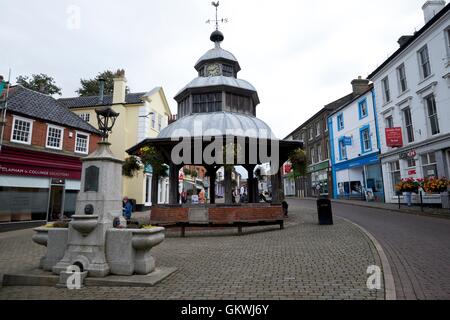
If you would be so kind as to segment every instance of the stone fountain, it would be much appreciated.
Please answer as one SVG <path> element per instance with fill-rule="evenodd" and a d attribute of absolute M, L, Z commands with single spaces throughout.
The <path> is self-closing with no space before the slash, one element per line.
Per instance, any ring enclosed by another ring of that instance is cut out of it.
<path fill-rule="evenodd" d="M 109 108 L 97 112 L 99 119 L 99 127 L 104 133 L 105 139 L 98 144 L 97 150 L 82 160 L 82 171 L 81 190 L 77 198 L 76 212 L 71 221 L 68 229 L 42 227 L 35 229 L 34 242 L 47 247 L 47 253 L 40 261 L 40 268 L 60 277 L 60 284 L 64 284 L 65 279 L 72 274 L 72 269 L 75 265 L 82 274 L 82 278 L 107 278 L 112 275 L 114 279 L 111 285 L 119 284 L 127 284 L 127 277 L 139 275 L 144 276 L 151 276 L 141 279 L 134 279 L 134 283 L 141 284 L 148 280 L 151 285 L 155 284 L 176 271 L 176 268 L 164 268 L 156 269 L 155 260 L 150 254 L 150 250 L 165 240 L 165 228 L 133 229 L 117 229 L 113 228 L 114 217 L 120 217 L 122 213 L 122 161 L 114 156 L 110 149 L 110 143 L 106 141 L 107 134 L 111 130 L 118 115 Z M 113 124 L 109 126 L 107 117 L 113 117 Z M 100 282 L 90 281 L 94 285 Z M 109 285 L 102 281 L 100 285 Z M 151 277 L 152 273 L 157 276 Z"/>

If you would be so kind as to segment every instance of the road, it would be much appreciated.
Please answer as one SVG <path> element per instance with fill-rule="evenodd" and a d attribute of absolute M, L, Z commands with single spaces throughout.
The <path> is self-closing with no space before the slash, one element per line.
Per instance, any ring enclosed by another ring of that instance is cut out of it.
<path fill-rule="evenodd" d="M 438 299 L 450 299 L 450 220 L 406 214 L 343 204 L 333 203 L 333 212 L 336 217 L 343 217 L 359 225 L 367 230 L 376 238 L 383 248 L 387 256 L 393 272 L 396 287 L 397 299 L 406 300 L 417 299 L 421 300 Z M 309 200 L 298 200 L 290 199 L 289 203 L 308 208 L 315 208 L 315 201 Z"/>

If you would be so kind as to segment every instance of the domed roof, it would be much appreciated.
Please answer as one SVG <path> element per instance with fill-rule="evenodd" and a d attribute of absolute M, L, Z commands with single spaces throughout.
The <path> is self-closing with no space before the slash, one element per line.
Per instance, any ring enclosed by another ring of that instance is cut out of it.
<path fill-rule="evenodd" d="M 180 95 L 183 92 L 188 89 L 204 87 L 220 86 L 224 85 L 225 86 L 233 87 L 247 90 L 257 92 L 254 86 L 248 82 L 248 81 L 231 77 L 219 76 L 214 77 L 198 77 L 193 80 L 176 94 L 176 96 Z"/>
<path fill-rule="evenodd" d="M 197 62 L 195 66 L 199 66 L 202 62 L 212 60 L 221 59 L 225 59 L 234 62 L 238 64 L 238 61 L 236 57 L 230 52 L 221 48 L 220 46 L 216 46 L 216 47 L 206 52 Z"/>
<path fill-rule="evenodd" d="M 194 114 L 180 119 L 175 122 L 161 131 L 158 137 L 159 139 L 192 137 L 217 136 L 231 136 L 268 139 L 277 140 L 269 126 L 261 120 L 253 116 L 228 112 L 215 112 L 213 113 L 208 113 Z"/>

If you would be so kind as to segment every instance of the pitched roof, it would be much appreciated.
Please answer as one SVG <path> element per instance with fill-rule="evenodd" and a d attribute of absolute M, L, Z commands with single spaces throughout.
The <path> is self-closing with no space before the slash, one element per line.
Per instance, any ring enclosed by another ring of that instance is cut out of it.
<path fill-rule="evenodd" d="M 83 120 L 81 118 L 64 106 L 58 103 L 57 100 L 52 97 L 26 88 L 20 85 L 11 87 L 8 100 L 7 110 L 16 113 L 36 119 L 47 121 L 52 123 L 77 129 L 96 134 L 101 134 L 98 130 Z"/>
<path fill-rule="evenodd" d="M 348 103 L 354 99 L 355 97 L 353 93 L 351 93 L 337 100 L 326 105 L 315 114 L 284 138 L 285 141 L 288 137 L 289 137 L 295 133 L 300 129 L 316 118 L 319 115 L 324 112 L 329 111 L 333 111 L 342 106 Z"/>
<path fill-rule="evenodd" d="M 362 97 L 373 90 L 374 86 L 373 84 L 370 84 L 367 90 L 366 90 L 362 93 L 358 95 L 353 95 L 352 99 L 351 100 L 339 105 L 338 107 L 333 108 L 333 110 L 330 114 L 330 116 L 335 114 L 341 110 L 348 106 Z"/>
<path fill-rule="evenodd" d="M 394 53 L 385 61 L 374 71 L 366 79 L 371 79 L 398 56 L 404 51 L 417 39 L 428 30 L 442 17 L 449 12 L 450 8 L 450 4 L 446 5 L 446 6 L 418 31 L 405 43 Z"/>
<path fill-rule="evenodd" d="M 100 103 L 99 96 L 88 96 L 82 97 L 64 98 L 58 99 L 58 103 L 59 103 L 70 109 L 76 108 L 93 107 L 108 106 L 112 105 L 113 97 L 112 95 L 106 95 L 103 99 L 103 103 Z M 143 102 L 142 97 L 148 94 L 144 92 L 142 93 L 130 93 L 126 95 L 126 99 L 125 104 L 139 104 Z"/>

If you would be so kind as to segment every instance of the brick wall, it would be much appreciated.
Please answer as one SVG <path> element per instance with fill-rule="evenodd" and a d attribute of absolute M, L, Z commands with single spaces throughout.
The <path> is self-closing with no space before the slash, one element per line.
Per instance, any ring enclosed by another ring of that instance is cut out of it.
<path fill-rule="evenodd" d="M 58 152 L 58 150 L 50 149 L 46 148 L 47 130 L 48 125 L 46 122 L 39 120 L 34 120 L 33 124 L 32 141 L 32 146 L 41 149 L 45 149 L 50 151 L 54 151 Z M 71 153 L 75 154 L 74 149 L 75 151 L 76 133 L 77 131 L 81 132 L 83 131 L 77 129 L 65 127 L 64 129 L 63 150 L 67 153 Z M 13 115 L 7 113 L 7 123 L 5 127 L 4 136 L 4 141 L 10 142 L 11 137 L 11 133 L 13 125 Z M 101 140 L 100 136 L 94 134 L 90 134 L 89 145 L 89 153 L 92 153 L 97 147 L 97 143 Z M 26 119 L 30 119 L 32 118 L 22 117 Z M 60 125 L 56 125 L 56 126 L 64 127 Z M 72 137 L 70 137 L 70 133 L 72 133 Z M 78 155 L 84 155 L 76 153 Z"/>
<path fill-rule="evenodd" d="M 225 207 L 209 208 L 209 220 L 216 223 L 229 223 L 243 221 L 247 221 L 251 222 L 256 221 L 264 221 L 283 220 L 284 216 L 282 211 L 281 206 L 253 207 Z"/>
<path fill-rule="evenodd" d="M 238 206 L 234 207 L 212 207 L 208 209 L 209 221 L 210 222 L 218 224 L 222 224 L 240 222 L 280 221 L 284 219 L 284 217 L 281 206 Z M 189 208 L 177 207 L 154 207 L 151 211 L 151 219 L 152 223 L 185 223 L 189 222 Z"/>
<path fill-rule="evenodd" d="M 189 208 L 177 207 L 153 207 L 151 210 L 151 221 L 154 223 L 158 222 L 161 223 L 168 222 L 166 223 L 183 222 L 189 222 Z"/>

